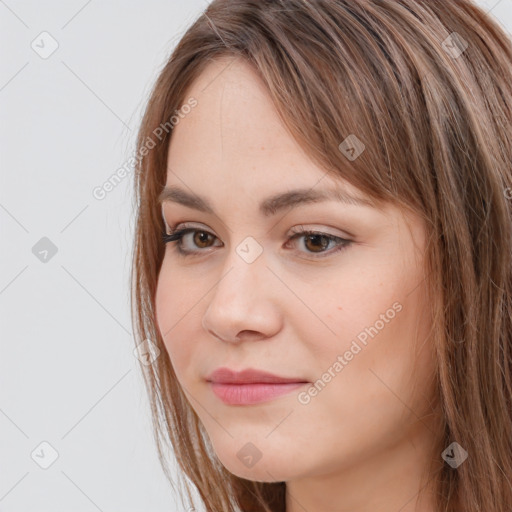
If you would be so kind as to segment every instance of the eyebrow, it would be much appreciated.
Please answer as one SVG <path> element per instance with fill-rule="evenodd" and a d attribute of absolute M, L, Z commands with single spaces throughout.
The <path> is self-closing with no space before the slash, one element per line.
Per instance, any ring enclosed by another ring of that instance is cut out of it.
<path fill-rule="evenodd" d="M 282 210 L 302 204 L 315 203 L 332 200 L 351 205 L 377 208 L 377 205 L 369 199 L 354 196 L 343 190 L 330 188 L 328 189 L 297 189 L 271 196 L 260 203 L 260 211 L 262 215 L 268 217 L 274 215 Z M 158 196 L 158 204 L 162 204 L 166 202 L 173 202 L 202 212 L 216 215 L 214 210 L 208 199 L 195 193 L 191 193 L 177 186 L 166 186 Z"/>

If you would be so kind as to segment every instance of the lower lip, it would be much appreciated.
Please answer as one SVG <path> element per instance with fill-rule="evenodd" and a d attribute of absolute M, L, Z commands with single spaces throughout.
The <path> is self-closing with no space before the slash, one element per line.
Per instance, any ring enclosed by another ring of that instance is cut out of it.
<path fill-rule="evenodd" d="M 212 390 L 223 402 L 229 405 L 249 405 L 264 402 L 286 394 L 306 384 L 300 382 L 276 384 L 270 383 L 236 384 L 227 384 L 210 382 Z"/>

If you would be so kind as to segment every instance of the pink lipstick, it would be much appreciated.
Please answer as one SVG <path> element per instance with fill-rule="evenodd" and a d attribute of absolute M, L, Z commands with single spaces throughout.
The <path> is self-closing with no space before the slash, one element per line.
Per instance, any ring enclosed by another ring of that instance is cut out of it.
<path fill-rule="evenodd" d="M 214 393 L 225 403 L 229 405 L 249 405 L 264 402 L 288 393 L 309 382 L 300 378 L 291 378 L 281 377 L 264 371 L 249 369 L 239 372 L 233 371 L 227 368 L 219 368 L 209 375 L 206 379 L 209 383 Z"/>

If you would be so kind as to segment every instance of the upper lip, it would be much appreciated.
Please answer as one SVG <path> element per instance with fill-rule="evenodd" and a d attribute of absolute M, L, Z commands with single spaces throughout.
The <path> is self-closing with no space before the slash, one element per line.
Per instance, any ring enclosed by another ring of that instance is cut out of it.
<path fill-rule="evenodd" d="M 267 383 L 280 383 L 303 382 L 307 382 L 306 380 L 299 378 L 288 378 L 279 376 L 260 370 L 250 368 L 242 371 L 234 371 L 228 368 L 223 367 L 215 370 L 205 379 L 210 382 L 229 384 Z"/>

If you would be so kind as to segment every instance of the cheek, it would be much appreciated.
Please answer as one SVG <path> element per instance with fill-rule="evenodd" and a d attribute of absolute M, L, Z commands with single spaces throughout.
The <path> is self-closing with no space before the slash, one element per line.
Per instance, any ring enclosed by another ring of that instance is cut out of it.
<path fill-rule="evenodd" d="M 185 377 L 184 368 L 190 368 L 194 357 L 194 351 L 197 346 L 193 339 L 197 330 L 197 325 L 201 325 L 200 319 L 198 319 L 193 306 L 199 301 L 186 292 L 189 287 L 183 278 L 171 273 L 163 266 L 159 276 L 155 298 L 155 305 L 157 326 L 176 374 L 180 381 Z"/>
<path fill-rule="evenodd" d="M 337 302 L 325 317 L 339 334 L 334 344 L 322 337 L 322 342 L 310 347 L 311 360 L 315 361 L 314 384 L 317 392 L 303 408 L 303 414 L 315 419 L 306 435 L 314 436 L 318 425 L 331 425 L 323 431 L 327 444 L 333 452 L 339 451 L 348 453 L 352 450 L 351 446 L 357 446 L 361 456 L 367 450 L 376 450 L 380 446 L 394 443 L 399 437 L 407 435 L 410 424 L 417 421 L 417 417 L 428 412 L 428 399 L 433 391 L 433 374 L 434 368 L 432 343 L 427 339 L 429 323 L 419 297 L 414 293 L 389 294 L 389 290 L 385 293 L 376 293 L 366 302 L 346 300 Z M 331 456 L 326 450 L 327 459 Z"/>
<path fill-rule="evenodd" d="M 432 382 L 435 364 L 432 341 L 428 337 L 431 324 L 428 318 L 423 286 L 418 286 L 422 278 L 413 267 L 404 275 L 403 268 L 389 264 L 386 273 L 353 273 L 342 280 L 333 280 L 325 293 L 308 294 L 320 319 L 310 315 L 300 321 L 305 335 L 302 339 L 308 344 L 308 350 L 314 366 L 313 378 L 330 382 L 325 386 L 343 393 L 349 391 L 354 400 L 354 413 L 365 401 L 369 406 L 376 401 L 381 403 L 400 402 L 394 393 L 407 403 L 418 401 L 429 393 L 427 382 Z M 418 399 L 411 391 L 418 380 L 425 383 Z M 329 379 L 328 371 L 336 376 Z M 344 403 L 349 407 L 350 399 Z"/>
<path fill-rule="evenodd" d="M 397 312 L 401 307 L 401 294 L 397 292 L 400 286 L 391 279 L 383 280 L 382 274 L 377 275 L 367 272 L 351 272 L 350 275 L 336 276 L 321 290 L 312 287 L 309 291 L 303 290 L 302 296 L 308 297 L 308 304 L 316 315 L 311 314 L 306 311 L 295 311 L 296 318 L 302 317 L 301 321 L 307 332 L 315 331 L 317 336 L 304 338 L 315 347 L 315 353 L 322 352 L 331 357 L 350 349 L 354 340 L 364 347 L 368 347 L 372 339 L 382 338 L 384 333 L 391 330 L 400 320 L 401 313 Z"/>

